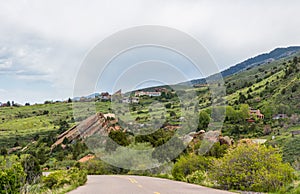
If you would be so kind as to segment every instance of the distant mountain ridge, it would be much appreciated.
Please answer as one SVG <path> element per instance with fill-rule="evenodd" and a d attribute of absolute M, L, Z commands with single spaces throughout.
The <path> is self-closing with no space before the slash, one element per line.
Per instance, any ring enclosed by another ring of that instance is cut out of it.
<path fill-rule="evenodd" d="M 289 46 L 291 47 L 281 48 L 277 48 L 268 53 L 261 54 L 255 57 L 250 58 L 242 62 L 230 67 L 227 69 L 221 72 L 221 74 L 224 78 L 235 74 L 256 66 L 261 65 L 290 56 L 298 52 L 300 52 L 300 46 Z M 180 85 L 184 86 L 187 85 L 189 86 L 199 84 L 205 84 L 206 82 L 206 78 L 199 78 L 201 79 L 197 79 L 185 82 L 180 83 L 174 85 Z M 162 86 L 156 86 L 140 89 L 146 91 L 154 88 L 165 87 L 170 87 L 165 85 L 160 85 Z M 99 93 L 95 93 L 88 96 L 85 96 L 85 98 L 90 99 L 92 99 L 100 95 Z M 82 97 L 74 97 L 73 100 L 78 101 Z M 209 77 L 213 77 L 218 74 L 216 74 Z"/>
<path fill-rule="evenodd" d="M 247 60 L 233 66 L 221 72 L 221 76 L 226 77 L 235 74 L 242 71 L 255 66 L 260 65 L 276 60 L 287 57 L 296 53 L 300 51 L 300 46 L 290 46 L 292 47 L 282 48 L 277 48 L 268 53 L 261 54 L 255 57 L 247 59 Z M 206 82 L 205 78 L 200 78 L 202 79 L 197 79 L 189 81 L 194 85 L 197 84 L 202 84 Z"/>
<path fill-rule="evenodd" d="M 252 58 L 248 59 L 245 61 L 229 68 L 222 72 L 221 73 L 224 77 L 237 73 L 240 71 L 244 70 L 247 68 L 266 63 L 270 61 L 277 60 L 291 55 L 299 51 L 300 51 L 300 46 L 296 46 L 292 47 L 282 48 L 277 48 L 274 50 L 268 53 L 262 54 Z"/>

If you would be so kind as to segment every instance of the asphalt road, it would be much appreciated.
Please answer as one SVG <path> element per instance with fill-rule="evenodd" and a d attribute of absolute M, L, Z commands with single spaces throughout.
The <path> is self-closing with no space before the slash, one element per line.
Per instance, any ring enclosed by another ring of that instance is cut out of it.
<path fill-rule="evenodd" d="M 105 175 L 92 175 L 88 176 L 88 180 L 86 184 L 68 193 L 71 194 L 228 194 L 232 192 L 230 192 L 208 188 L 191 184 L 180 182 L 163 179 L 140 176 L 129 176 L 115 175 L 111 176 Z"/>

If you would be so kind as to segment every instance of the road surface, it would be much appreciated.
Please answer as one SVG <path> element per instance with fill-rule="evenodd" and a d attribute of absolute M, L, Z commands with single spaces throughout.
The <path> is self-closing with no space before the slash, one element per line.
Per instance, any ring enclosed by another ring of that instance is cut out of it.
<path fill-rule="evenodd" d="M 111 176 L 105 175 L 90 175 L 86 184 L 68 193 L 71 194 L 230 194 L 230 192 L 208 188 L 191 184 L 180 182 L 163 179 L 140 176 L 129 176 L 115 175 Z"/>

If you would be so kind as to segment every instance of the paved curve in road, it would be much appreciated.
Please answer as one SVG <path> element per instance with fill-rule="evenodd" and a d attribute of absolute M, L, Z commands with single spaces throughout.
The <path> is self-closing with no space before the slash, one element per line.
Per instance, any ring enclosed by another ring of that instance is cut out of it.
<path fill-rule="evenodd" d="M 115 175 L 111 176 L 105 175 L 92 175 L 88 176 L 88 180 L 86 184 L 68 193 L 71 194 L 230 194 L 230 192 L 208 188 L 191 184 L 164 179 L 148 177 L 140 176 L 129 176 Z"/>

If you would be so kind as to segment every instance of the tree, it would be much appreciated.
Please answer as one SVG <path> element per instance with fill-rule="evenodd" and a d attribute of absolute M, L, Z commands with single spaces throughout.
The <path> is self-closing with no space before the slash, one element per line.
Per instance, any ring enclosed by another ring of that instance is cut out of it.
<path fill-rule="evenodd" d="M 40 168 L 38 159 L 31 155 L 26 155 L 22 157 L 21 162 L 23 168 L 25 173 L 26 173 L 26 182 L 30 184 L 35 183 L 38 181 L 42 174 L 41 172 L 41 168 Z"/>
<path fill-rule="evenodd" d="M 249 105 L 245 104 L 242 104 L 242 106 L 241 104 L 238 112 L 241 119 L 244 120 L 248 119 L 250 116 L 249 109 Z"/>
<path fill-rule="evenodd" d="M 37 149 L 36 153 L 36 157 L 38 160 L 40 165 L 43 165 L 48 159 L 47 154 L 45 148 L 45 147 L 43 144 L 41 147 Z"/>
<path fill-rule="evenodd" d="M 2 156 L 6 156 L 8 153 L 7 149 L 5 148 L 1 148 L 0 153 Z"/>
<path fill-rule="evenodd" d="M 248 94 L 247 98 L 248 100 L 253 98 L 254 97 L 250 94 Z"/>
<path fill-rule="evenodd" d="M 176 117 L 176 113 L 174 111 L 170 111 L 170 117 Z"/>
<path fill-rule="evenodd" d="M 274 110 L 273 106 L 269 104 L 265 104 L 261 109 L 264 114 L 265 118 L 267 119 L 271 119 L 274 113 L 275 113 Z"/>
<path fill-rule="evenodd" d="M 282 162 L 282 157 L 279 153 L 277 149 L 271 147 L 267 147 L 262 145 L 252 144 L 241 144 L 236 148 L 231 150 L 222 158 L 214 160 L 209 172 L 209 177 L 224 189 L 244 190 L 262 192 L 272 192 L 276 191 L 281 187 L 290 183 L 291 183 L 294 177 L 294 171 L 290 165 Z"/>
<path fill-rule="evenodd" d="M 69 142 L 68 138 L 66 137 L 65 136 L 62 142 L 62 144 L 67 145 Z"/>
<path fill-rule="evenodd" d="M 226 144 L 222 144 L 221 146 L 220 142 L 218 142 L 214 143 L 214 144 L 205 155 L 206 156 L 211 156 L 217 158 L 223 157 L 227 150 L 229 146 Z"/>
<path fill-rule="evenodd" d="M 245 103 L 246 99 L 247 99 L 245 95 L 241 93 L 240 93 L 239 97 L 239 101 L 238 99 L 239 103 Z"/>
<path fill-rule="evenodd" d="M 35 134 L 33 138 L 34 141 L 39 141 L 37 140 L 41 137 L 40 136 L 39 134 Z"/>
<path fill-rule="evenodd" d="M 165 103 L 165 107 L 168 109 L 172 108 L 171 107 L 171 103 L 167 103 L 166 105 Z"/>
<path fill-rule="evenodd" d="M 291 90 L 292 90 L 293 93 L 297 91 L 297 88 L 300 87 L 296 84 L 294 85 L 293 85 Z"/>
<path fill-rule="evenodd" d="M 70 126 L 67 121 L 63 120 L 60 120 L 59 122 L 59 126 L 60 126 L 58 130 L 58 133 L 62 133 L 68 129 L 70 128 Z"/>
<path fill-rule="evenodd" d="M 150 134 L 144 135 L 136 135 L 135 138 L 135 142 L 140 143 L 147 143 L 145 142 L 151 143 L 152 146 L 155 147 L 161 146 L 167 142 L 173 137 L 174 133 L 173 131 L 167 131 L 163 129 L 159 129 L 154 132 Z"/>
<path fill-rule="evenodd" d="M 79 159 L 77 158 L 81 155 L 80 154 L 84 153 L 84 152 L 87 148 L 85 144 L 79 141 L 76 141 L 72 146 L 72 156 L 74 160 Z"/>
<path fill-rule="evenodd" d="M 293 63 L 296 64 L 298 63 L 298 58 L 295 56 L 293 59 Z"/>
<path fill-rule="evenodd" d="M 71 103 L 72 101 L 72 99 L 70 97 L 68 100 L 68 103 Z"/>
<path fill-rule="evenodd" d="M 108 136 L 110 137 L 108 138 L 105 146 L 105 150 L 110 152 L 111 151 L 115 151 L 117 149 L 118 145 L 121 146 L 127 146 L 131 143 L 130 142 L 126 134 L 127 133 L 125 133 L 121 131 L 111 131 Z"/>
<path fill-rule="evenodd" d="M 14 147 L 16 147 L 20 146 L 19 142 L 17 140 L 14 144 Z"/>
<path fill-rule="evenodd" d="M 207 112 L 203 111 L 201 111 L 199 115 L 199 121 L 197 131 L 203 130 L 207 128 L 210 121 L 210 117 Z"/>
<path fill-rule="evenodd" d="M 232 106 L 227 106 L 226 109 L 226 119 L 227 121 L 231 121 L 232 123 L 237 122 L 238 115 L 237 114 L 237 113 Z"/>
<path fill-rule="evenodd" d="M 23 169 L 18 159 L 13 156 L 3 160 L 0 159 L 0 170 L 1 168 L 0 175 L 0 194 L 16 193 L 20 193 L 21 189 L 25 182 L 24 178 L 26 174 L 25 174 Z"/>

